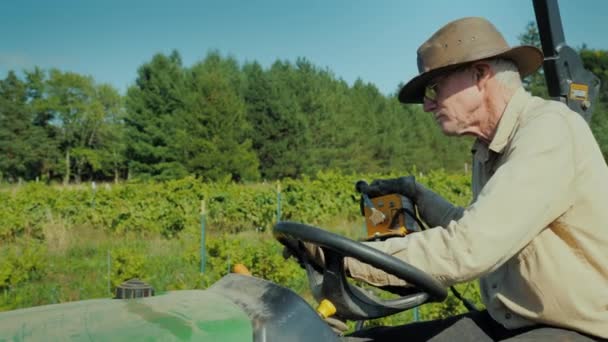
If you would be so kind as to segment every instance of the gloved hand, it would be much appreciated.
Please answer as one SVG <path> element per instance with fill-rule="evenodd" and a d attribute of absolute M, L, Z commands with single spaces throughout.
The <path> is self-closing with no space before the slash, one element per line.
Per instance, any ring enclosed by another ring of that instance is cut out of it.
<path fill-rule="evenodd" d="M 324 320 L 337 335 L 341 336 L 345 335 L 344 334 L 348 329 L 348 327 L 346 323 L 339 319 L 334 317 L 326 317 L 328 318 L 324 318 Z"/>
<path fill-rule="evenodd" d="M 370 198 L 391 194 L 400 194 L 414 200 L 416 193 L 416 184 L 414 176 L 406 176 L 402 177 L 389 179 L 381 179 L 373 180 L 371 184 L 367 185 L 364 181 L 358 181 L 355 186 L 357 191 L 367 194 Z"/>
<path fill-rule="evenodd" d="M 282 241 L 285 246 L 282 254 L 285 259 L 287 259 L 292 256 L 296 258 L 298 262 L 302 267 L 305 262 L 308 262 L 318 269 L 325 269 L 325 261 L 323 251 L 321 248 L 314 244 L 307 242 L 300 241 L 291 238 L 281 237 Z"/>
<path fill-rule="evenodd" d="M 362 186 L 361 181 L 357 182 L 356 190 L 366 194 L 370 197 L 376 197 L 394 193 L 400 194 L 412 200 L 417 207 L 419 216 L 425 223 L 431 227 L 446 227 L 451 220 L 457 220 L 461 218 L 464 212 L 464 208 L 452 205 L 452 204 L 439 195 L 416 182 L 414 176 L 406 176 L 398 178 L 373 180 L 368 186 Z"/>
<path fill-rule="evenodd" d="M 303 257 L 316 268 L 324 269 L 325 263 L 323 251 L 321 248 L 311 243 L 299 241 L 291 238 L 283 238 L 282 242 L 286 245 L 283 250 L 283 257 L 286 259 L 293 257 L 297 259 L 301 267 L 305 261 L 301 258 Z M 336 334 L 342 337 L 348 329 L 348 327 L 345 322 L 336 317 L 322 317 L 323 319 Z"/>

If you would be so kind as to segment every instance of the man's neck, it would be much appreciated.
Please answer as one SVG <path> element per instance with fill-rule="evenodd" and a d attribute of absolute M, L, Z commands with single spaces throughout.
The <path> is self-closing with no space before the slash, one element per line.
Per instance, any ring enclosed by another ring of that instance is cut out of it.
<path fill-rule="evenodd" d="M 489 89 L 488 95 L 484 102 L 484 109 L 486 113 L 480 127 L 480 131 L 478 138 L 489 145 L 495 135 L 501 118 L 508 104 L 515 92 L 515 90 L 508 89 L 496 82 L 497 84 Z"/>

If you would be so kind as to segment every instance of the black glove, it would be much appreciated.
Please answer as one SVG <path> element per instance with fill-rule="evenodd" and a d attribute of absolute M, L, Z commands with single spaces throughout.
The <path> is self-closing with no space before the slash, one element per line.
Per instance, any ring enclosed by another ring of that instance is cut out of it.
<path fill-rule="evenodd" d="M 311 243 L 299 241 L 295 239 L 282 237 L 282 242 L 285 246 L 281 255 L 286 259 L 294 257 L 303 268 L 305 262 L 309 263 L 318 270 L 323 270 L 325 267 L 324 255 L 322 249 L 316 245 Z"/>
<path fill-rule="evenodd" d="M 400 178 L 374 180 L 371 184 L 367 185 L 364 181 L 357 182 L 356 187 L 357 191 L 367 194 L 370 197 L 376 197 L 394 193 L 403 195 L 413 201 L 417 207 L 419 216 L 425 223 L 431 227 L 441 226 L 446 227 L 451 220 L 457 220 L 461 218 L 464 212 L 464 208 L 455 206 L 439 195 L 416 182 L 414 176 L 405 176 Z"/>
<path fill-rule="evenodd" d="M 414 176 L 405 176 L 403 177 L 388 179 L 380 179 L 372 181 L 371 185 L 366 186 L 357 182 L 360 188 L 360 192 L 367 194 L 371 198 L 391 194 L 400 194 L 414 200 L 416 193 L 416 184 Z"/>

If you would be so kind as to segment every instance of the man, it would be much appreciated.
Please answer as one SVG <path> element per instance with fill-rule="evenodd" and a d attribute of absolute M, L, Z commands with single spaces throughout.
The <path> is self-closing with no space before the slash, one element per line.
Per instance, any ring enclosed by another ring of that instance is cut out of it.
<path fill-rule="evenodd" d="M 542 52 L 531 46 L 509 47 L 502 36 L 491 23 L 481 18 L 463 18 L 449 23 L 430 37 L 417 51 L 420 74 L 404 85 L 399 94 L 400 101 L 406 103 L 423 103 L 424 110 L 431 113 L 444 133 L 451 136 L 472 135 L 478 138 L 473 147 L 473 202 L 467 209 L 455 207 L 415 181 L 413 177 L 373 181 L 367 191 L 370 196 L 400 193 L 412 199 L 417 205 L 421 218 L 434 228 L 405 237 L 369 244 L 430 274 L 447 286 L 478 279 L 486 310 L 440 321 L 424 322 L 399 327 L 379 328 L 357 332 L 353 336 L 409 341 L 430 339 L 447 340 L 478 339 L 485 335 L 493 340 L 513 339 L 542 340 L 608 338 L 608 168 L 586 122 L 564 104 L 533 97 L 522 88 L 521 78 L 534 72 L 543 62 Z M 377 285 L 404 285 L 403 281 L 352 259 L 346 259 L 346 266 L 352 277 Z"/>

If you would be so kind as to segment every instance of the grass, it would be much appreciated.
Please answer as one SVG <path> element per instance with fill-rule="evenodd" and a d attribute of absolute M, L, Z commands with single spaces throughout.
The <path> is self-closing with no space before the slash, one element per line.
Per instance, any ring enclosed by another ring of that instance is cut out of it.
<path fill-rule="evenodd" d="M 117 236 L 102 230 L 72 226 L 66 222 L 50 220 L 42 229 L 45 237 L 42 247 L 45 253 L 44 270 L 41 276 L 0 291 L 0 311 L 17 309 L 34 306 L 96 298 L 109 298 L 113 296 L 115 286 L 132 277 L 140 277 L 155 288 L 157 293 L 171 290 L 205 288 L 227 273 L 230 266 L 244 261 L 238 259 L 239 249 L 256 248 L 266 248 L 258 260 L 275 263 L 274 268 L 285 268 L 288 285 L 315 308 L 316 303 L 309 290 L 305 274 L 292 259 L 285 261 L 279 257 L 281 249 L 280 245 L 268 242 L 274 239 L 271 231 L 245 231 L 234 234 L 227 234 L 213 230 L 209 232 L 206 238 L 209 246 L 228 237 L 227 248 L 236 248 L 232 257 L 224 255 L 221 260 L 208 260 L 206 274 L 201 274 L 199 257 L 200 249 L 198 230 L 184 230 L 177 238 L 167 239 L 157 236 L 138 235 L 134 233 Z M 319 226 L 335 233 L 357 240 L 366 234 L 361 220 L 353 221 L 337 217 Z M 451 297 L 446 303 L 426 305 L 419 310 L 422 318 L 438 318 L 447 313 L 454 314 L 465 311 L 460 304 Z M 367 326 L 402 324 L 413 320 L 412 310 L 368 322 Z M 458 285 L 460 292 L 479 304 L 478 286 Z M 245 264 L 248 268 L 255 270 L 257 266 Z M 385 292 L 380 297 L 387 297 Z M 349 326 L 354 327 L 352 321 Z"/>
<path fill-rule="evenodd" d="M 43 246 L 45 255 L 43 276 L 20 285 L 4 289 L 0 294 L 0 311 L 49 304 L 96 298 L 112 297 L 114 290 L 114 286 L 124 279 L 117 280 L 121 256 L 126 256 L 128 262 L 140 263 L 139 274 L 146 275 L 144 280 L 152 285 L 158 291 L 197 288 L 202 288 L 214 279 L 200 274 L 200 263 L 197 259 L 200 249 L 198 232 L 186 231 L 178 238 L 168 239 L 156 236 L 146 236 L 131 234 L 120 236 L 114 235 L 102 230 L 85 227 L 73 226 L 67 222 L 51 219 L 42 228 L 44 236 Z M 355 238 L 362 234 L 362 224 L 337 218 L 320 227 L 339 234 Z M 274 239 L 271 232 L 245 231 L 229 236 L 236 240 L 252 243 Z M 206 270 L 210 273 L 224 274 L 231 265 L 242 261 L 229 259 L 225 261 L 226 270 Z M 208 243 L 214 239 L 222 238 L 223 233 L 211 230 L 206 237 Z M 304 283 L 300 291 L 305 298 L 312 299 Z M 137 277 L 137 270 L 133 270 L 133 275 Z M 130 276 L 122 272 L 122 276 Z M 254 265 L 245 265 L 250 268 Z"/>

